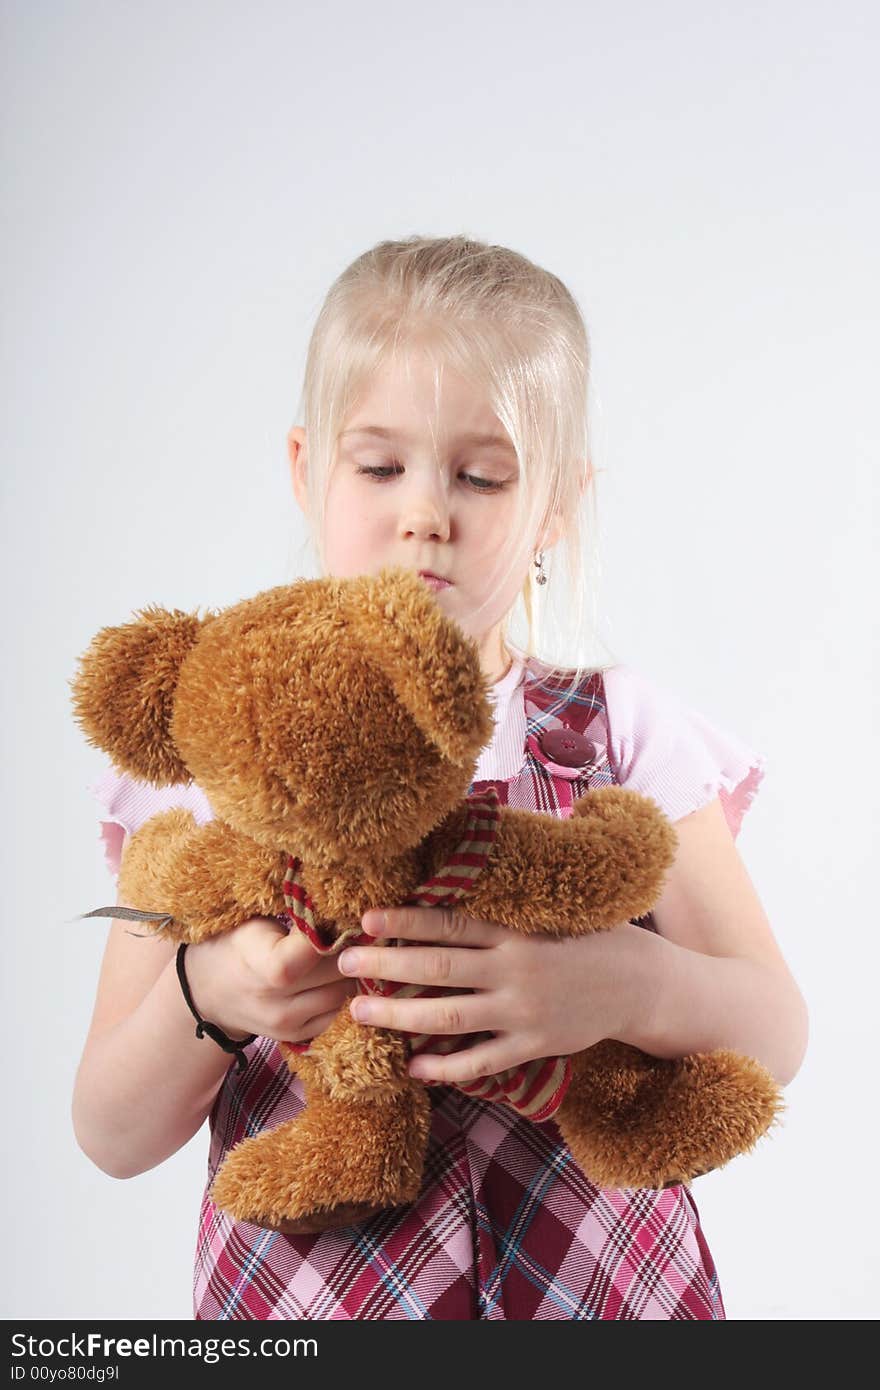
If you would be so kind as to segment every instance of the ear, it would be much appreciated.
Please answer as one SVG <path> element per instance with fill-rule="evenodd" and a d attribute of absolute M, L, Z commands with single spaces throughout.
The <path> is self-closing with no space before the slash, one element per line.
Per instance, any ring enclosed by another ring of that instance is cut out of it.
<path fill-rule="evenodd" d="M 565 532 L 565 522 L 561 513 L 557 510 L 541 530 L 537 539 L 535 549 L 539 551 L 552 548 Z M 581 466 L 578 485 L 579 495 L 582 497 L 586 489 L 591 483 L 593 479 L 593 472 L 592 463 L 588 461 Z"/>
<path fill-rule="evenodd" d="M 306 439 L 305 430 L 300 426 L 295 426 L 290 429 L 287 438 L 287 445 L 292 485 L 298 504 L 303 512 L 307 514 L 306 469 Z"/>
<path fill-rule="evenodd" d="M 561 513 L 557 511 L 553 515 L 540 531 L 535 544 L 535 551 L 549 550 L 554 546 L 564 532 L 565 526 Z"/>
<path fill-rule="evenodd" d="M 198 615 L 152 606 L 136 612 L 136 621 L 100 630 L 78 662 L 78 671 L 71 683 L 74 717 L 91 745 L 108 753 L 117 769 L 159 786 L 193 782 L 192 776 L 174 744 L 171 733 L 176 688 L 182 664 L 198 642 L 205 625 L 217 615 L 209 614 L 201 620 Z"/>
<path fill-rule="evenodd" d="M 536 551 L 541 551 L 551 549 L 559 539 L 563 531 L 564 527 L 563 523 L 557 513 L 553 520 L 542 532 L 539 537 L 535 547 Z"/>

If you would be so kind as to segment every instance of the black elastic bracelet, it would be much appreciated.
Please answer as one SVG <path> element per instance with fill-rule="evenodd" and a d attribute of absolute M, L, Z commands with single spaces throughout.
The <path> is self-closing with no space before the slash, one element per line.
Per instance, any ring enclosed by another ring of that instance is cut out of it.
<path fill-rule="evenodd" d="M 188 943 L 181 943 L 176 954 L 176 967 L 178 977 L 185 1000 L 196 1022 L 196 1037 L 201 1038 L 207 1035 L 227 1053 L 234 1054 L 239 1071 L 246 1070 L 247 1060 L 244 1054 L 244 1049 L 257 1038 L 255 1033 L 239 1041 L 233 1040 L 218 1026 L 202 1019 L 195 1006 L 191 995 L 184 967 L 184 957 Z"/>

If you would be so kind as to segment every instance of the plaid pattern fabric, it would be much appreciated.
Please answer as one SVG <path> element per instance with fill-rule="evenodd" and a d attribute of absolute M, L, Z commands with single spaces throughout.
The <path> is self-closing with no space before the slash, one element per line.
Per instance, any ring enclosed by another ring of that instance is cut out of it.
<path fill-rule="evenodd" d="M 725 1312 L 714 1265 L 691 1192 L 684 1185 L 666 1190 L 603 1190 L 590 1183 L 572 1159 L 554 1123 L 525 1120 L 507 1105 L 493 1104 L 448 1086 L 431 1087 L 432 1119 L 422 1191 L 415 1204 L 378 1215 L 362 1225 L 311 1236 L 288 1236 L 231 1220 L 214 1206 L 207 1193 L 224 1156 L 242 1139 L 297 1116 L 303 1105 L 300 1083 L 290 1073 L 274 1040 L 259 1038 L 247 1050 L 249 1065 L 243 1074 L 231 1067 L 212 1109 L 208 1178 L 202 1203 L 194 1271 L 194 1315 L 197 1320 L 589 1320 L 724 1320 Z M 471 795 L 496 789 L 500 803 L 566 818 L 577 799 L 592 787 L 615 784 L 608 760 L 602 675 L 594 672 L 569 699 L 564 686 L 533 659 L 525 674 L 527 734 L 522 770 L 509 781 L 473 783 Z M 545 730 L 566 727 L 592 742 L 596 756 L 580 769 L 560 767 L 548 759 L 539 742 Z"/>
<path fill-rule="evenodd" d="M 434 907 L 467 901 L 467 895 L 488 861 L 490 847 L 496 838 L 499 806 L 497 791 L 490 785 L 484 794 L 469 796 L 469 813 L 462 842 L 436 874 L 404 900 L 403 905 Z M 558 1109 L 570 1083 L 572 1071 L 570 1059 L 558 1057 L 535 1060 L 468 1083 L 455 1083 L 469 1096 L 510 1104 L 517 1112 L 534 1121 L 549 1120 Z M 334 938 L 321 921 L 300 877 L 300 861 L 291 855 L 283 887 L 287 911 L 278 917 L 306 936 L 318 954 L 337 954 L 346 944 L 375 944 L 374 939 L 354 925 L 336 924 L 337 934 Z M 412 1034 L 401 1029 L 401 1036 L 410 1040 L 410 1054 L 422 1052 L 445 1055 L 490 1038 L 492 1034 L 454 1035 Z M 357 980 L 358 992 L 389 997 L 437 997 L 454 992 L 440 986 L 428 986 L 362 977 Z M 308 1053 L 311 1041 L 283 1044 L 294 1053 Z M 407 946 L 409 942 L 389 940 L 390 946 Z"/>

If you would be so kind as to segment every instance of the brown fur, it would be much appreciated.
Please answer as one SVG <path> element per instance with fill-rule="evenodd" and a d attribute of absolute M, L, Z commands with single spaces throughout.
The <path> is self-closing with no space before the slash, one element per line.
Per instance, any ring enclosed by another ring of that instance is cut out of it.
<path fill-rule="evenodd" d="M 289 853 L 301 859 L 304 884 L 323 921 L 355 925 L 369 908 L 399 904 L 443 865 L 461 837 L 475 761 L 492 734 L 492 712 L 476 646 L 441 610 L 421 580 L 404 570 L 388 569 L 373 577 L 303 581 L 273 589 L 206 618 L 151 608 L 119 627 L 102 629 L 82 658 L 73 686 L 74 713 L 90 743 L 106 751 L 120 769 L 159 786 L 197 780 L 217 817 L 202 828 L 182 809 L 157 815 L 132 836 L 122 860 L 118 889 L 129 904 L 174 915 L 162 936 L 197 943 L 252 916 L 280 914 Z M 431 1116 L 426 1088 L 407 1075 L 407 1045 L 393 1033 L 358 1025 L 345 1008 L 305 1055 L 280 1049 L 303 1082 L 307 1107 L 295 1120 L 241 1142 L 228 1156 L 215 1180 L 213 1199 L 235 1218 L 286 1231 L 313 1232 L 362 1220 L 377 1210 L 416 1200 Z M 599 1186 L 656 1188 L 688 1180 L 751 1148 L 782 1109 L 778 1087 L 764 1067 L 749 1058 L 722 1051 L 668 1062 L 608 1040 L 573 1058 L 573 1081 L 555 1118 L 578 1164 Z M 651 910 L 675 853 L 675 831 L 651 800 L 614 786 L 587 794 L 566 821 L 503 807 L 488 864 L 464 904 L 468 912 L 522 932 L 568 936 L 606 929 Z"/>

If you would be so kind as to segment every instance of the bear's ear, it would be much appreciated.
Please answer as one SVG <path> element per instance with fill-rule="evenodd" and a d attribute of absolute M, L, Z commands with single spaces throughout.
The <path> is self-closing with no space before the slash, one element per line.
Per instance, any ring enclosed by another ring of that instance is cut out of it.
<path fill-rule="evenodd" d="M 192 778 L 171 737 L 171 724 L 177 684 L 182 663 L 197 643 L 206 624 L 216 616 L 213 612 L 205 617 L 152 606 L 135 612 L 135 621 L 101 629 L 78 662 L 78 672 L 70 684 L 75 718 L 90 744 L 105 751 L 118 769 L 158 786 L 192 782 Z"/>
<path fill-rule="evenodd" d="M 477 755 L 493 736 L 494 720 L 488 697 L 489 680 L 481 671 L 478 644 L 442 611 L 421 578 L 400 567 L 385 566 L 372 576 L 359 576 L 347 581 L 347 626 L 391 684 L 399 701 L 442 755 L 460 767 L 472 767 Z"/>

